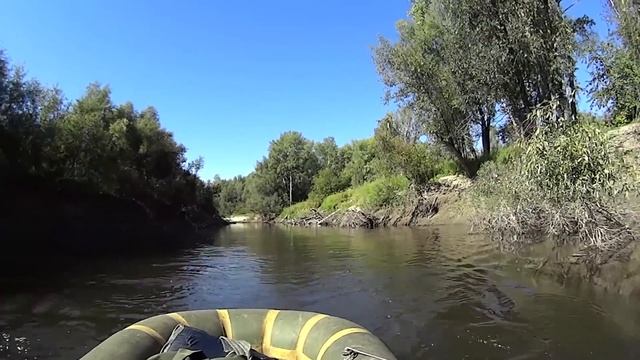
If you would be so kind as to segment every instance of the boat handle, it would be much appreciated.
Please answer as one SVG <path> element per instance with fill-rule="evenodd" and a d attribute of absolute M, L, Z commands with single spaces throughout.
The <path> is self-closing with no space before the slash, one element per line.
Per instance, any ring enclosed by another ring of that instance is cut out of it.
<path fill-rule="evenodd" d="M 388 360 L 384 358 L 374 354 L 368 353 L 362 350 L 353 348 L 351 347 L 345 347 L 343 354 L 344 360 L 352 360 L 357 359 L 358 355 L 362 355 L 367 356 L 374 359 L 383 360 Z"/>

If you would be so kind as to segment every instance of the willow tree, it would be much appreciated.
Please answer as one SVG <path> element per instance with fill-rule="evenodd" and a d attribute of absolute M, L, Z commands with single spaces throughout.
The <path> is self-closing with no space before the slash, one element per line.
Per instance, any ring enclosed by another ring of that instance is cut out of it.
<path fill-rule="evenodd" d="M 529 137 L 540 124 L 527 115 L 539 105 L 557 98 L 562 104 L 563 118 L 575 119 L 577 112 L 575 101 L 576 85 L 574 72 L 578 47 L 577 35 L 583 33 L 590 23 L 586 18 L 568 19 L 558 0 L 415 0 L 408 18 L 398 23 L 399 40 L 394 43 L 382 38 L 375 52 L 379 72 L 388 88 L 387 99 L 412 108 L 421 115 L 431 136 L 447 147 L 468 175 L 474 176 L 480 157 L 475 147 L 476 142 L 482 143 L 484 155 L 489 155 L 491 148 L 490 134 L 498 110 L 506 116 L 510 137 Z"/>
<path fill-rule="evenodd" d="M 450 17 L 450 13 L 442 3 L 417 1 L 413 5 L 409 19 L 399 22 L 398 27 L 400 38 L 396 44 L 382 38 L 375 54 L 379 72 L 388 88 L 386 99 L 407 107 L 422 121 L 424 129 L 437 141 L 443 144 L 451 153 L 468 176 L 474 176 L 478 166 L 479 155 L 474 145 L 476 136 L 474 129 L 479 126 L 485 154 L 490 152 L 489 136 L 495 105 L 488 81 L 475 81 L 474 72 L 484 67 L 481 56 L 465 53 L 462 49 L 470 52 L 481 50 L 473 44 L 473 38 L 461 36 L 453 30 L 454 22 Z"/>
<path fill-rule="evenodd" d="M 607 0 L 607 5 L 611 11 L 611 18 L 615 29 L 605 41 L 598 43 L 591 52 L 590 61 L 592 80 L 590 84 L 590 92 L 596 105 L 607 109 L 608 114 L 615 124 L 624 124 L 640 118 L 640 2 L 636 0 Z"/>
<path fill-rule="evenodd" d="M 575 119 L 577 115 L 575 96 L 577 91 L 575 77 L 576 59 L 579 54 L 581 41 L 587 34 L 592 21 L 585 17 L 572 19 L 567 16 L 560 0 L 469 0 L 459 1 L 447 0 L 454 13 L 459 27 L 466 27 L 466 33 L 473 31 L 478 34 L 478 44 L 492 53 L 496 62 L 495 87 L 504 112 L 510 117 L 516 137 L 530 137 L 540 123 L 533 122 L 528 114 L 539 105 L 558 98 L 562 106 L 563 117 L 567 119 Z"/>

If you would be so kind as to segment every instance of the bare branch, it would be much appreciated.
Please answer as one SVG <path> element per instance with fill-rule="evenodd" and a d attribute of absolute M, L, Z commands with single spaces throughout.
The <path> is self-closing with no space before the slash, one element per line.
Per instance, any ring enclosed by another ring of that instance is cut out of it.
<path fill-rule="evenodd" d="M 616 7 L 614 0 L 609 0 L 610 5 L 613 10 L 616 14 L 618 16 L 620 16 L 620 13 Z"/>

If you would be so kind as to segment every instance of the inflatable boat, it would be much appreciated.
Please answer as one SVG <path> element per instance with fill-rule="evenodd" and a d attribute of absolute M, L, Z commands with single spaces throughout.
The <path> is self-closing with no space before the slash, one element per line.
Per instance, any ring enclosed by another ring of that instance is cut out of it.
<path fill-rule="evenodd" d="M 245 309 L 220 309 L 218 310 L 203 310 L 179 312 L 156 316 L 138 322 L 112 335 L 85 355 L 81 360 L 144 360 L 160 352 L 176 326 L 181 325 L 199 329 L 213 336 L 222 336 L 232 339 L 243 340 L 251 344 L 252 348 L 270 357 L 282 360 L 339 360 L 348 359 L 369 360 L 397 360 L 383 342 L 364 328 L 347 320 L 323 314 L 289 310 Z"/>

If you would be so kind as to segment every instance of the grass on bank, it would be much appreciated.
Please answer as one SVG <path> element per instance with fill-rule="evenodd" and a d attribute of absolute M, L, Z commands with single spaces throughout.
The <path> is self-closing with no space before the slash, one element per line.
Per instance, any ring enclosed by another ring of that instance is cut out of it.
<path fill-rule="evenodd" d="M 367 209 L 375 209 L 399 203 L 403 199 L 410 184 L 409 180 L 403 176 L 394 176 L 392 177 L 383 177 L 326 197 L 320 203 L 308 200 L 295 204 L 284 209 L 280 215 L 280 219 L 293 219 L 303 217 L 310 214 L 313 209 L 317 209 L 323 213 L 329 213 L 338 210 L 346 209 L 352 206 L 355 206 Z"/>
<path fill-rule="evenodd" d="M 628 192 L 637 191 L 637 177 L 611 141 L 608 130 L 602 124 L 591 122 L 577 122 L 539 130 L 529 141 L 513 145 L 493 160 L 484 164 L 478 175 L 472 196 L 477 210 L 476 220 L 479 226 L 495 236 L 505 248 L 517 249 L 533 241 L 539 241 L 549 236 L 560 245 L 568 243 L 577 244 L 584 250 L 601 251 L 614 251 L 636 238 L 630 228 L 634 214 L 628 211 L 625 196 Z"/>

